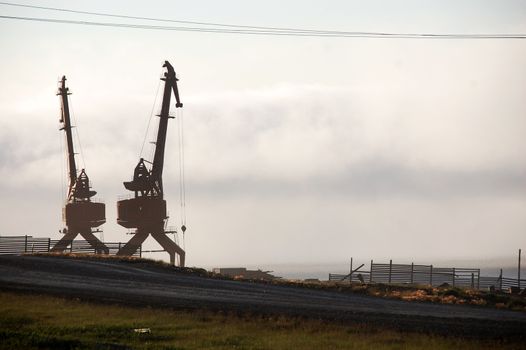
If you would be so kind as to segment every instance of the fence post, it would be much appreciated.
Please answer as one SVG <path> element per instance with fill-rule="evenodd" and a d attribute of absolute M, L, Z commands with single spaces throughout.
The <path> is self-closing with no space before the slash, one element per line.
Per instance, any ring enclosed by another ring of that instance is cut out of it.
<path fill-rule="evenodd" d="M 371 260 L 370 273 L 370 283 L 372 283 L 373 279 L 373 260 Z"/>
<path fill-rule="evenodd" d="M 430 286 L 433 286 L 433 265 L 430 265 Z"/>
<path fill-rule="evenodd" d="M 452 282 L 452 286 L 455 287 L 455 268 L 453 267 Z"/>
<path fill-rule="evenodd" d="M 350 269 L 349 280 L 350 286 L 352 283 L 352 279 L 353 263 L 353 258 L 351 257 L 350 265 Z"/>
<path fill-rule="evenodd" d="M 477 274 L 477 289 L 480 289 L 480 269 L 478 269 Z"/>
<path fill-rule="evenodd" d="M 139 257 L 142 258 L 142 243 L 139 247 Z"/>
<path fill-rule="evenodd" d="M 25 240 L 24 253 L 27 253 L 27 251 L 28 237 L 29 236 L 25 235 Z"/>
<path fill-rule="evenodd" d="M 48 254 L 50 252 L 51 238 L 48 238 Z"/>
<path fill-rule="evenodd" d="M 500 274 L 499 277 L 500 283 L 499 290 L 503 291 L 502 290 L 503 284 L 503 279 L 502 281 L 503 275 L 502 277 L 503 273 L 501 268 L 500 270 Z"/>
<path fill-rule="evenodd" d="M 118 253 L 121 249 L 121 242 L 119 242 L 118 247 Z"/>
<path fill-rule="evenodd" d="M 392 258 L 390 261 L 389 268 L 389 272 L 388 283 L 390 284 L 392 280 L 391 276 L 392 274 Z"/>
<path fill-rule="evenodd" d="M 474 274 L 472 271 L 471 276 L 471 288 L 474 289 Z"/>
<path fill-rule="evenodd" d="M 74 242 L 72 239 L 70 249 L 70 253 L 74 252 L 73 251 L 73 242 Z"/>
<path fill-rule="evenodd" d="M 414 282 L 414 264 L 412 261 L 411 268 L 411 284 L 415 283 Z"/>

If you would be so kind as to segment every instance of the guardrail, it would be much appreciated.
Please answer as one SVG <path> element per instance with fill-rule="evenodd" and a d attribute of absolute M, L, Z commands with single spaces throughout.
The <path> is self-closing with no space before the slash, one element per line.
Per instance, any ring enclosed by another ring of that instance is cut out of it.
<path fill-rule="evenodd" d="M 480 280 L 480 269 L 464 268 L 452 268 L 436 267 L 432 265 L 402 264 L 393 264 L 391 259 L 390 264 L 375 263 L 371 263 L 371 273 L 370 280 L 379 283 L 398 283 L 421 284 L 436 286 L 446 283 L 453 286 L 478 288 Z"/>
<path fill-rule="evenodd" d="M 360 271 L 361 266 L 357 270 L 352 270 L 352 260 L 351 263 L 351 270 L 349 274 L 329 274 L 329 281 L 338 281 L 342 282 L 347 281 L 361 281 L 367 283 L 406 284 L 438 286 L 446 283 L 454 287 L 458 287 L 478 289 L 486 289 L 507 290 L 511 288 L 515 288 L 522 291 L 526 286 L 526 280 L 502 277 L 502 269 L 500 275 L 496 277 L 488 276 L 481 276 L 480 269 L 474 268 L 438 267 L 431 265 L 403 264 L 393 264 L 392 260 L 388 263 L 375 263 L 371 260 L 369 271 Z M 362 278 L 357 278 L 359 273 Z"/>
<path fill-rule="evenodd" d="M 53 240 L 49 238 L 35 237 L 26 235 L 24 236 L 0 236 L 0 255 L 18 255 L 26 253 L 38 253 L 49 252 L 59 240 Z M 65 252 L 76 253 L 92 253 L 96 255 L 97 251 L 87 240 L 75 240 L 67 246 Z M 109 255 L 115 255 L 125 243 L 119 242 L 103 242 L 109 250 Z M 142 244 L 134 255 L 135 256 L 141 257 L 143 252 Z"/>

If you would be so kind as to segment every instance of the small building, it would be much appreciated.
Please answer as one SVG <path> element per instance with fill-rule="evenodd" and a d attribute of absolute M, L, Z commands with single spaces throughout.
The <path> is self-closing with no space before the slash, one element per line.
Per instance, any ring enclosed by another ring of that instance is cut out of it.
<path fill-rule="evenodd" d="M 214 268 L 212 271 L 213 273 L 231 277 L 234 278 L 252 279 L 261 280 L 272 280 L 280 278 L 269 273 L 273 271 L 263 271 L 259 269 L 257 270 L 248 270 L 245 268 L 239 267 L 241 268 Z"/>

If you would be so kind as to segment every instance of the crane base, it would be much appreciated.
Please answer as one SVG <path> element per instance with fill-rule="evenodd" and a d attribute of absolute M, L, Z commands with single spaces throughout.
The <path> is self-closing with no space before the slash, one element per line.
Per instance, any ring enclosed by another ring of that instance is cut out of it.
<path fill-rule="evenodd" d="M 53 247 L 49 252 L 57 252 L 61 253 L 65 251 L 72 243 L 75 238 L 80 235 L 93 247 L 94 251 L 98 254 L 109 254 L 109 250 L 106 245 L 97 238 L 91 231 L 91 229 L 85 230 L 72 230 L 70 229 Z"/>
<path fill-rule="evenodd" d="M 164 231 L 157 231 L 153 232 L 137 230 L 133 237 L 118 251 L 117 256 L 131 256 L 138 250 L 141 245 L 148 237 L 150 235 L 155 239 L 170 256 L 170 263 L 175 266 L 175 261 L 176 253 L 179 257 L 179 266 L 184 268 L 185 264 L 185 251 L 178 245 L 168 237 Z"/>

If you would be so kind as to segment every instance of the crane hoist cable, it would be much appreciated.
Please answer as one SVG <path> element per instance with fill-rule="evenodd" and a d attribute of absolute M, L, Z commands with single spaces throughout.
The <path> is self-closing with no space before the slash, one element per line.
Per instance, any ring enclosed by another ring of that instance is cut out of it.
<path fill-rule="evenodd" d="M 180 218 L 182 238 L 183 249 L 185 249 L 185 242 L 186 220 L 186 196 L 185 173 L 185 167 L 184 144 L 184 111 L 181 109 L 176 112 L 176 117 L 178 129 L 178 134 L 179 168 L 179 185 L 180 207 Z"/>
<path fill-rule="evenodd" d="M 181 160 L 182 174 L 182 182 L 183 196 L 182 194 L 183 202 L 183 216 L 184 220 L 183 224 L 186 225 L 186 191 L 185 170 L 185 149 L 184 128 L 184 112 L 185 111 L 181 110 L 181 117 L 180 115 L 181 123 L 181 151 L 182 157 L 181 155 L 182 161 Z"/>
<path fill-rule="evenodd" d="M 183 223 L 181 227 L 182 233 L 183 245 L 183 249 L 186 250 L 185 243 L 186 219 L 186 194 L 185 171 L 185 152 L 184 147 L 185 149 L 184 130 L 184 112 L 185 111 L 181 110 L 180 114 L 181 124 L 181 134 L 180 138 L 181 142 L 181 152 L 182 184 L 182 196 L 183 200 L 182 215 L 182 219 Z"/>
<path fill-rule="evenodd" d="M 140 152 L 140 157 L 142 157 L 143 152 L 146 141 L 148 137 L 148 133 L 150 126 L 154 113 L 154 109 L 155 109 L 159 91 L 161 84 L 161 80 L 159 80 L 157 87 L 155 96 L 153 104 L 151 110 L 147 125 Z"/>
<path fill-rule="evenodd" d="M 65 177 L 66 160 L 67 156 L 65 146 L 65 141 L 63 136 L 59 134 L 56 135 L 59 135 L 60 149 L 63 156 L 61 159 L 61 166 L 60 170 L 61 172 L 61 176 L 60 191 L 61 195 L 60 199 L 63 203 L 66 196 L 65 189 L 66 188 Z"/>
<path fill-rule="evenodd" d="M 156 141 L 152 141 L 154 140 L 150 141 L 150 149 L 148 157 L 148 159 L 151 163 L 154 160 L 156 148 Z M 153 133 L 152 137 L 155 139 L 157 137 L 153 135 L 157 135 L 159 130 L 159 125 L 156 125 L 154 130 L 152 131 Z M 161 114 L 160 113 L 160 110 L 159 112 L 157 115 Z"/>
<path fill-rule="evenodd" d="M 72 119 L 74 124 L 72 127 L 74 128 L 77 142 L 78 146 L 79 154 L 80 154 L 84 170 L 86 166 L 83 149 L 81 143 L 77 125 L 76 116 L 74 109 L 74 107 L 71 95 L 70 95 L 69 99 L 69 103 L 71 114 Z"/>
<path fill-rule="evenodd" d="M 178 122 L 179 140 L 179 166 L 180 172 L 180 195 L 181 217 L 181 229 L 183 234 L 183 238 L 186 230 L 186 194 L 185 171 L 185 154 L 184 123 L 184 111 L 180 109 L 178 116 L 179 124 Z"/>
<path fill-rule="evenodd" d="M 79 152 L 76 154 L 80 154 L 80 158 L 81 158 L 84 170 L 86 167 L 86 163 L 79 132 L 78 129 L 78 124 L 76 118 L 76 112 L 75 114 L 73 99 L 71 95 L 69 95 L 69 103 L 70 113 L 73 123 L 72 128 L 74 128 L 75 132 L 75 136 L 77 143 Z M 104 243 L 104 237 L 103 230 L 99 229 L 97 229 L 97 230 L 92 233 L 98 232 L 99 234 L 99 240 Z M 79 171 L 79 169 L 77 169 L 77 174 Z M 64 157 L 64 162 L 66 158 L 67 157 Z M 65 153 L 65 148 L 64 151 Z"/>

